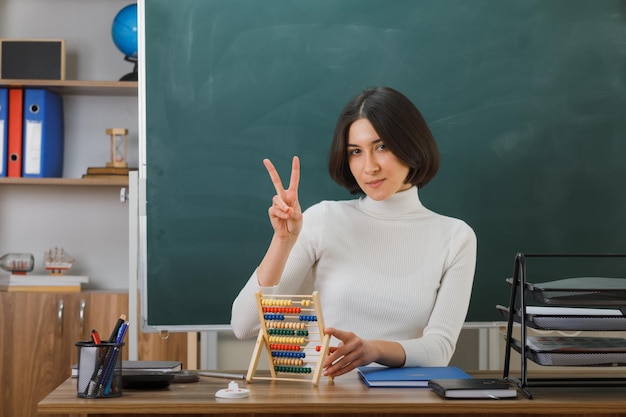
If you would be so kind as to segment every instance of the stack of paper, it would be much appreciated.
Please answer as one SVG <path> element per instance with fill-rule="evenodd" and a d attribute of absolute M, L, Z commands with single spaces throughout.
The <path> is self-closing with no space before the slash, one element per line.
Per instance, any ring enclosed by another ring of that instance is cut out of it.
<path fill-rule="evenodd" d="M 71 275 L 26 275 L 2 274 L 0 277 L 0 291 L 17 292 L 80 292 L 82 283 L 87 283 L 89 280 L 87 276 Z"/>
<path fill-rule="evenodd" d="M 552 336 L 532 336 L 527 338 L 528 347 L 535 351 L 542 352 L 575 352 L 582 353 L 589 352 L 593 353 L 610 351 L 613 352 L 626 352 L 626 338 L 598 337 Z"/>

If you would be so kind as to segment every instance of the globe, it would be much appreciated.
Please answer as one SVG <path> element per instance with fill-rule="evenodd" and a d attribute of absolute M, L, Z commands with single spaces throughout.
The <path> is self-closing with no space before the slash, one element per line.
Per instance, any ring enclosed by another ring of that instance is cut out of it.
<path fill-rule="evenodd" d="M 112 26 L 112 37 L 115 45 L 126 57 L 133 58 L 137 58 L 138 46 L 137 6 L 136 4 L 130 4 L 121 9 L 114 18 Z"/>

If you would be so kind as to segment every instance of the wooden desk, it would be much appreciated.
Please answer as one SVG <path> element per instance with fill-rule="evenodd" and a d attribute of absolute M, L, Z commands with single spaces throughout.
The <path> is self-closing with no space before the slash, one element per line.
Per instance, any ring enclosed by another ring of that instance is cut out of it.
<path fill-rule="evenodd" d="M 203 416 L 226 414 L 230 416 L 280 416 L 296 415 L 303 417 L 341 415 L 345 417 L 353 415 L 400 416 L 418 415 L 439 417 L 467 415 L 494 416 L 510 415 L 521 416 L 582 416 L 601 415 L 605 417 L 626 416 L 626 387 L 609 387 L 575 388 L 571 387 L 533 388 L 534 399 L 530 400 L 520 393 L 516 400 L 444 400 L 427 389 L 413 388 L 367 388 L 353 372 L 336 379 L 334 385 L 328 385 L 324 377 L 317 388 L 307 383 L 276 381 L 254 381 L 251 385 L 241 381 L 240 386 L 251 389 L 249 398 L 229 400 L 215 398 L 215 392 L 227 386 L 229 381 L 225 379 L 202 377 L 199 383 L 173 384 L 167 389 L 150 391 L 125 390 L 122 397 L 106 399 L 82 399 L 76 397 L 76 380 L 68 379 L 38 404 L 39 415 L 65 414 L 87 416 L 129 416 L 139 414 L 143 416 L 162 416 L 166 415 Z M 472 372 L 476 376 L 489 376 L 501 374 Z"/>

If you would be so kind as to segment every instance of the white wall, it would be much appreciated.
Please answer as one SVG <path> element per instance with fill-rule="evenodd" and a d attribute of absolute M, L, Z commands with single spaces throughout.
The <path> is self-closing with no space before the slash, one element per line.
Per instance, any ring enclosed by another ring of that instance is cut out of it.
<path fill-rule="evenodd" d="M 76 260 L 72 273 L 90 275 L 89 287 L 105 289 L 127 289 L 128 282 L 128 210 L 119 200 L 120 189 L 115 187 L 77 187 L 11 186 L 1 185 L 0 190 L 0 255 L 9 252 L 26 252 L 35 254 L 35 273 L 43 273 L 43 254 L 46 249 L 57 246 L 65 248 Z M 105 81 L 116 80 L 133 69 L 131 64 L 123 60 L 123 54 L 116 49 L 111 36 L 111 25 L 116 12 L 133 1 L 127 0 L 0 0 L 0 38 L 65 38 L 66 56 L 66 79 Z M 128 162 L 135 167 L 138 161 L 137 142 L 137 97 L 99 97 L 64 95 L 65 128 L 64 177 L 80 178 L 89 166 L 103 166 L 109 159 L 109 137 L 104 130 L 111 127 L 123 127 L 129 129 L 128 144 Z"/>

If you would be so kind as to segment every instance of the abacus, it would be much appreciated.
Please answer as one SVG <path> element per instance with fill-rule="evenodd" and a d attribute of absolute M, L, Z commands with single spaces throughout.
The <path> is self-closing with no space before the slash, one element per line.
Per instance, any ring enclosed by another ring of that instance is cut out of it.
<path fill-rule="evenodd" d="M 323 360 L 329 353 L 330 336 L 324 334 L 324 323 L 317 290 L 310 295 L 274 295 L 262 294 L 259 290 L 256 294 L 257 304 L 261 325 L 245 381 L 251 382 L 256 379 L 312 382 L 314 386 L 318 386 Z M 262 349 L 266 349 L 270 366 L 270 377 L 254 377 Z"/>

